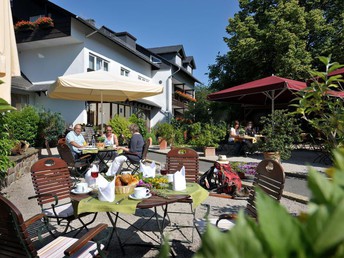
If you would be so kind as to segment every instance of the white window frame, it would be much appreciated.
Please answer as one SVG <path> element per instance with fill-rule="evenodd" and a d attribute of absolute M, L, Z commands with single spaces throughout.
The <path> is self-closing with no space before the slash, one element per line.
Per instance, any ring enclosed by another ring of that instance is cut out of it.
<path fill-rule="evenodd" d="M 109 71 L 109 64 L 110 62 L 92 53 L 89 53 L 89 59 L 88 68 L 94 71 L 100 70 Z M 90 58 L 93 58 L 93 67 L 90 67 Z M 99 68 L 98 66 L 99 63 Z"/>
<path fill-rule="evenodd" d="M 130 71 L 127 69 L 123 67 L 121 67 L 121 71 L 120 72 L 121 76 L 124 76 L 129 77 L 129 75 Z"/>

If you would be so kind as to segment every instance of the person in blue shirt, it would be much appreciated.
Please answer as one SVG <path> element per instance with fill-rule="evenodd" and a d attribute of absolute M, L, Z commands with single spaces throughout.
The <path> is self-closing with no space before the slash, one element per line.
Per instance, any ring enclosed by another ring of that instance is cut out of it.
<path fill-rule="evenodd" d="M 81 156 L 82 153 L 80 149 L 78 148 L 82 148 L 86 142 L 82 134 L 81 135 L 82 128 L 80 124 L 76 124 L 74 127 L 74 130 L 69 132 L 66 137 L 66 140 L 68 145 L 72 151 L 74 158 L 77 159 Z"/>

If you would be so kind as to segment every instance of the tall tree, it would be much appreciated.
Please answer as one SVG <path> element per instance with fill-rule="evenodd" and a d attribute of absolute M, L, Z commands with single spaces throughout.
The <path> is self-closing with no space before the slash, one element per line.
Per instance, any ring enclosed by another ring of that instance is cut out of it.
<path fill-rule="evenodd" d="M 344 1 L 340 0 L 239 0 L 241 10 L 233 18 L 229 19 L 229 24 L 226 29 L 229 36 L 224 38 L 229 48 L 229 52 L 224 55 L 218 55 L 214 65 L 209 66 L 210 89 L 219 90 L 274 74 L 283 77 L 304 80 L 308 77 L 308 70 L 318 65 L 312 61 L 318 56 L 333 53 L 333 59 L 342 63 L 344 56 L 344 45 L 339 43 L 344 41 L 343 27 L 344 21 Z"/>

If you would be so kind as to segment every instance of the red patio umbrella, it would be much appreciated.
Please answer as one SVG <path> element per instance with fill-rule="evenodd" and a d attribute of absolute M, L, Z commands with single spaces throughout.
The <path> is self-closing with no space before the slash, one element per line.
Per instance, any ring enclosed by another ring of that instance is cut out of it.
<path fill-rule="evenodd" d="M 243 104 L 247 104 L 264 105 L 271 104 L 272 108 L 272 113 L 274 110 L 275 101 L 277 98 L 280 103 L 289 103 L 289 101 L 295 98 L 294 91 L 298 91 L 303 89 L 307 87 L 306 83 L 304 82 L 288 79 L 276 76 L 271 76 L 264 78 L 236 86 L 207 95 L 208 100 L 215 101 L 220 101 L 236 103 Z"/>

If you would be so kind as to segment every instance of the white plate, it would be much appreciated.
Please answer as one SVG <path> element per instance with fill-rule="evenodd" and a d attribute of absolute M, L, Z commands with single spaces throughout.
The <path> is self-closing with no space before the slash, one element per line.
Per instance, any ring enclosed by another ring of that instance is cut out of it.
<path fill-rule="evenodd" d="M 74 194 L 78 194 L 76 195 L 81 194 L 86 194 L 92 191 L 93 189 L 89 187 L 87 190 L 88 191 L 83 192 L 79 192 L 75 190 L 77 189 L 73 189 L 70 191 Z"/>
<path fill-rule="evenodd" d="M 135 194 L 131 194 L 130 193 L 129 198 L 136 200 L 140 200 L 149 198 L 153 195 L 150 193 L 149 194 L 142 198 L 138 198 L 133 195 Z"/>

